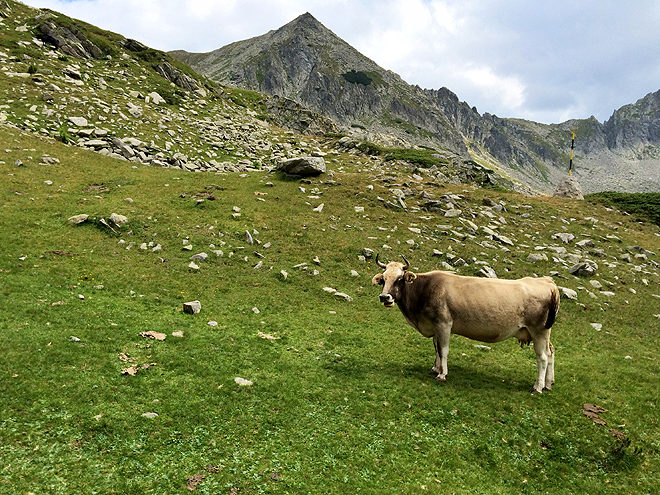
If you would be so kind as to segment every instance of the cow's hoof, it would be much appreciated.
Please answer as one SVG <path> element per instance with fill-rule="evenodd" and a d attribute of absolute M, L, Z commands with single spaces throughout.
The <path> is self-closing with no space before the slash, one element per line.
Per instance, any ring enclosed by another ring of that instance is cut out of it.
<path fill-rule="evenodd" d="M 435 381 L 440 382 L 446 382 L 446 376 L 438 375 L 437 377 L 436 375 Z"/>
<path fill-rule="evenodd" d="M 542 394 L 542 391 L 540 390 L 535 389 L 537 388 L 532 388 L 530 392 L 533 395 L 538 394 Z"/>
<path fill-rule="evenodd" d="M 552 389 L 552 385 L 547 385 L 542 389 L 545 391 L 551 391 Z"/>

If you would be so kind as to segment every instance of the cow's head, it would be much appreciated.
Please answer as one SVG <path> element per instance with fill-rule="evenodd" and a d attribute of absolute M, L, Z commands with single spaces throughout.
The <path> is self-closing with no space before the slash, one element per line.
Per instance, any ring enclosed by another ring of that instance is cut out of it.
<path fill-rule="evenodd" d="M 406 283 L 411 283 L 417 276 L 413 272 L 407 271 L 409 267 L 409 262 L 402 255 L 405 265 L 399 262 L 394 261 L 387 264 L 378 261 L 378 254 L 376 260 L 377 265 L 385 271 L 376 275 L 372 278 L 372 283 L 376 285 L 383 285 L 383 290 L 379 296 L 379 300 L 384 303 L 384 307 L 392 307 L 402 296 L 402 291 Z"/>

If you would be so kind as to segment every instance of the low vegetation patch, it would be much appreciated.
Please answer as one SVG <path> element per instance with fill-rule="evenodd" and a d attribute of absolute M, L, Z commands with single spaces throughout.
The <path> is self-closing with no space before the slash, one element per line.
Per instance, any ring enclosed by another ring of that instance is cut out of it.
<path fill-rule="evenodd" d="M 589 195 L 585 198 L 591 202 L 603 204 L 610 207 L 615 207 L 631 214 L 635 214 L 639 216 L 648 219 L 660 227 L 660 193 L 631 193 L 609 192 L 604 192 Z"/>

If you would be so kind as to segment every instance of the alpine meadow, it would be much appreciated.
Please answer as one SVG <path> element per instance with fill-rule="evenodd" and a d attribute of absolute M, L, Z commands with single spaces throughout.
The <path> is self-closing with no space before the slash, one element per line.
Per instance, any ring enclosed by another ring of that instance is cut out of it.
<path fill-rule="evenodd" d="M 530 193 L 531 188 L 480 160 L 440 146 L 407 146 L 361 139 L 322 115 L 284 98 L 218 84 L 165 53 L 58 13 L 0 0 L 0 373 L 0 494 L 363 494 L 658 493 L 660 489 L 660 415 L 657 411 L 660 331 L 660 231 L 655 194 L 590 194 L 583 201 Z M 427 374 L 435 355 L 433 343 L 407 324 L 399 309 L 383 307 L 371 279 L 380 272 L 376 256 L 385 263 L 406 257 L 413 271 L 447 270 L 463 275 L 509 279 L 550 275 L 559 287 L 562 301 L 552 330 L 556 382 L 551 391 L 530 395 L 538 369 L 533 347 L 521 347 L 515 339 L 489 345 L 452 335 L 445 384 Z M 284 166 L 322 163 L 324 171 L 285 173 Z"/>

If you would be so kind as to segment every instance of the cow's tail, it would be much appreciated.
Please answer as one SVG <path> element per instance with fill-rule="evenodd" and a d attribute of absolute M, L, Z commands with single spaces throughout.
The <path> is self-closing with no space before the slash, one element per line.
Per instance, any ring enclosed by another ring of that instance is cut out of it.
<path fill-rule="evenodd" d="M 554 323 L 559 309 L 560 303 L 560 295 L 557 286 L 553 283 L 551 291 L 551 297 L 548 306 L 548 314 L 545 325 L 545 329 L 550 329 Z"/>

